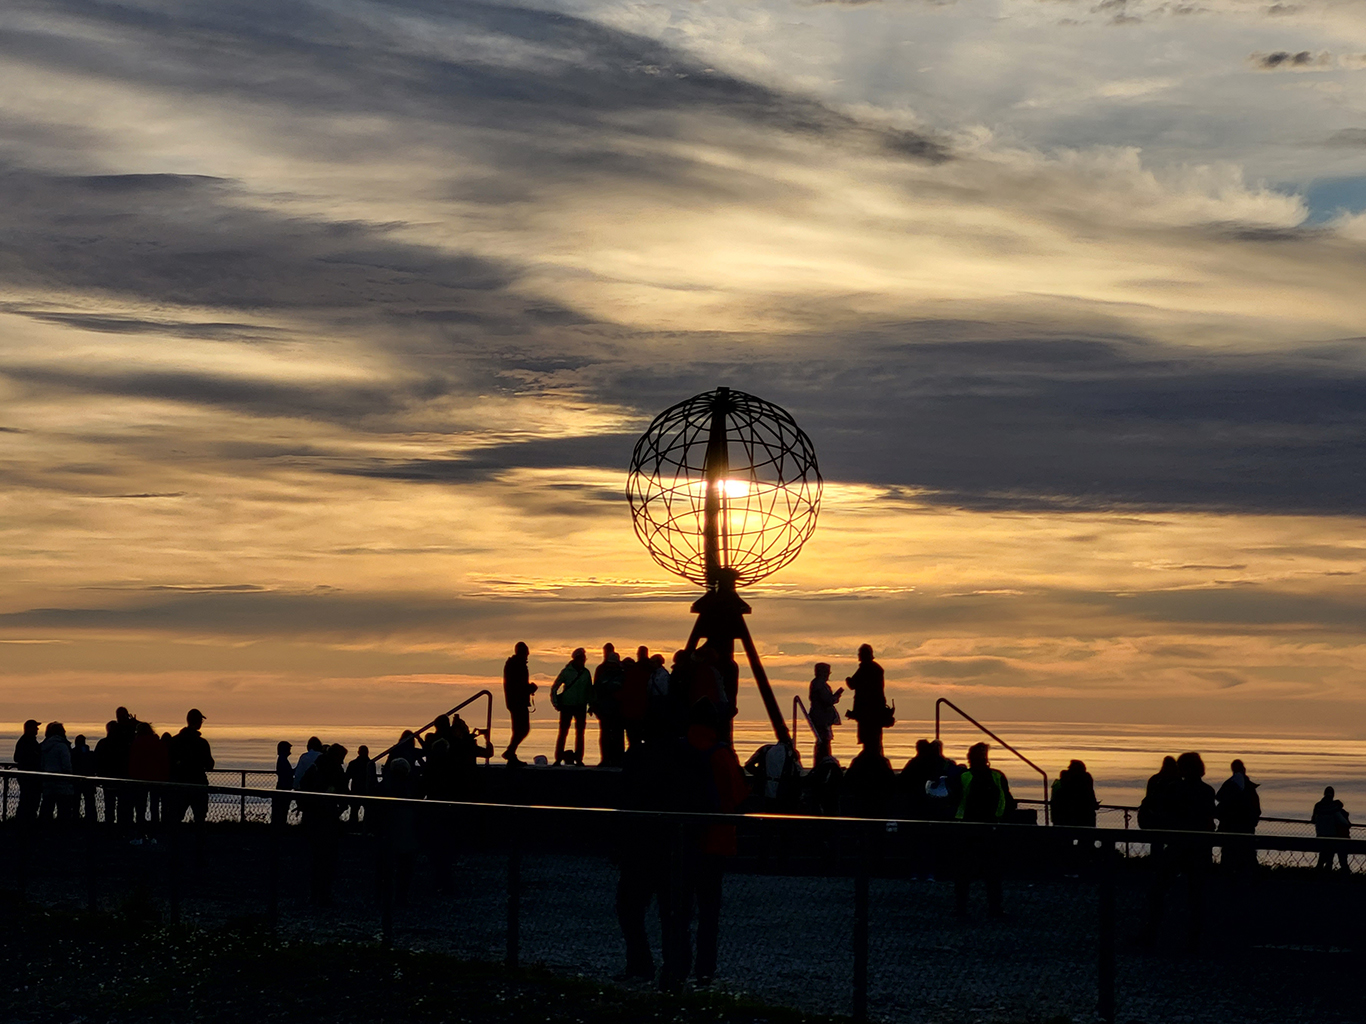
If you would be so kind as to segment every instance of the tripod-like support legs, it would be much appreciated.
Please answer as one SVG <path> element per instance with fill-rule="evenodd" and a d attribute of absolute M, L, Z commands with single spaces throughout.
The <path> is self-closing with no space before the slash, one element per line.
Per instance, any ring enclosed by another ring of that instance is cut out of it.
<path fill-rule="evenodd" d="M 700 639 L 705 637 L 709 647 L 716 650 L 725 663 L 721 668 L 723 672 L 738 673 L 735 663 L 735 641 L 739 641 L 743 648 L 778 742 L 791 743 L 791 737 L 744 618 L 752 609 L 738 594 L 733 585 L 723 586 L 707 593 L 692 606 L 692 611 L 698 615 L 686 648 L 690 654 L 696 650 Z"/>

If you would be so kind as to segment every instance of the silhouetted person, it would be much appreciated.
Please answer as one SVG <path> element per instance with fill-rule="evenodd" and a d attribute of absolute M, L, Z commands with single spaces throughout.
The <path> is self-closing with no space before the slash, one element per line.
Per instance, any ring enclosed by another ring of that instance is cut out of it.
<path fill-rule="evenodd" d="M 423 759 L 423 755 L 419 748 L 416 734 L 410 730 L 403 730 L 398 741 L 389 751 L 386 757 L 386 767 L 395 761 L 401 759 L 407 762 L 410 767 L 410 777 L 415 785 L 417 780 L 420 776 L 420 766 Z"/>
<path fill-rule="evenodd" d="M 38 739 L 39 721 L 28 720 L 24 723 L 21 736 L 17 742 L 14 753 L 15 768 L 25 772 L 41 772 L 41 745 Z M 19 782 L 19 798 L 16 816 L 21 823 L 32 823 L 37 819 L 42 789 L 41 778 L 21 775 L 17 778 Z"/>
<path fill-rule="evenodd" d="M 751 801 L 754 810 L 761 813 L 795 813 L 798 809 L 801 775 L 795 749 L 791 743 L 781 741 L 760 746 L 742 768 L 753 779 Z"/>
<path fill-rule="evenodd" d="M 208 787 L 207 772 L 215 767 L 210 745 L 200 732 L 205 716 L 197 709 L 191 709 L 186 716 L 186 724 L 172 740 L 170 752 L 170 777 L 172 782 Z M 180 790 L 174 795 L 175 803 L 171 817 L 172 824 L 183 823 L 185 811 L 189 810 L 197 826 L 202 826 L 207 822 L 208 799 L 207 788 L 199 791 Z"/>
<path fill-rule="evenodd" d="M 150 829 L 159 825 L 162 788 L 159 784 L 170 780 L 170 763 L 169 752 L 163 744 L 150 723 L 140 721 L 136 727 L 136 734 L 130 751 L 129 764 L 129 778 L 145 784 L 133 788 L 132 795 L 134 826 L 142 825 L 144 838 L 150 837 Z"/>
<path fill-rule="evenodd" d="M 119 736 L 119 725 L 115 719 L 106 723 L 106 735 L 97 742 L 94 751 L 96 774 L 106 780 L 121 779 L 126 774 L 127 760 L 123 753 Z M 105 823 L 115 825 L 120 821 L 119 812 L 121 808 L 126 812 L 129 806 L 127 799 L 120 797 L 121 784 L 113 781 L 101 782 Z"/>
<path fill-rule="evenodd" d="M 826 755 L 818 761 L 804 779 L 804 799 L 809 813 L 825 816 L 837 816 L 840 812 L 840 797 L 843 787 L 844 770 L 837 759 L 832 755 Z"/>
<path fill-rule="evenodd" d="M 624 667 L 612 643 L 606 643 L 603 648 L 603 660 L 594 671 L 590 710 L 599 721 L 600 756 L 602 765 L 616 767 L 621 764 L 625 749 L 625 722 L 620 703 L 620 696 L 624 681 Z"/>
<path fill-rule="evenodd" d="M 582 648 L 577 648 L 573 652 L 570 660 L 555 679 L 550 691 L 551 706 L 559 713 L 559 721 L 554 764 L 559 765 L 567 761 L 571 765 L 581 765 L 584 749 L 586 713 L 592 685 L 592 677 L 586 667 L 586 651 Z M 571 723 L 575 731 L 575 744 L 572 754 L 566 754 L 565 745 Z"/>
<path fill-rule="evenodd" d="M 530 732 L 530 707 L 532 694 L 536 692 L 537 686 L 529 679 L 529 647 L 523 642 L 517 642 L 514 652 L 505 663 L 503 671 L 503 682 L 505 701 L 511 724 L 511 736 L 509 744 L 502 756 L 510 765 L 521 765 L 525 763 L 517 757 L 517 748 Z"/>
<path fill-rule="evenodd" d="M 292 789 L 296 790 L 301 789 L 303 776 L 322 754 L 324 746 L 320 738 L 312 735 L 306 742 L 306 750 L 299 758 L 294 769 Z"/>
<path fill-rule="evenodd" d="M 328 745 L 305 773 L 301 781 L 301 789 L 308 795 L 300 798 L 303 824 L 309 839 L 312 858 L 310 902 L 317 906 L 332 906 L 332 890 L 340 852 L 341 830 L 340 816 L 345 802 L 336 798 L 346 792 L 346 782 L 343 764 L 347 749 L 340 744 Z"/>
<path fill-rule="evenodd" d="M 958 808 L 958 803 L 949 808 L 948 782 L 943 749 L 937 740 L 916 740 L 915 755 L 907 761 L 896 781 L 898 814 L 923 821 L 947 821 Z M 944 794 L 936 799 L 929 793 L 938 786 Z"/>
<path fill-rule="evenodd" d="M 1323 798 L 1314 805 L 1311 818 L 1315 828 L 1315 835 L 1321 838 L 1351 838 L 1351 823 L 1342 801 L 1335 798 L 1335 787 L 1327 786 L 1324 790 Z M 1320 851 L 1316 870 L 1323 871 L 1331 871 L 1335 854 L 1331 851 Z M 1346 851 L 1339 850 L 1335 853 L 1342 871 L 1347 873 L 1351 871 Z"/>
<path fill-rule="evenodd" d="M 663 735 L 676 734 L 682 730 L 675 727 L 676 718 L 671 697 L 671 675 L 665 664 L 664 655 L 656 653 L 650 657 L 650 672 L 647 687 L 647 729 L 653 734 Z M 680 679 L 686 679 L 686 672 L 680 669 Z"/>
<path fill-rule="evenodd" d="M 699 984 L 710 984 L 716 969 L 725 858 L 736 853 L 736 829 L 733 825 L 711 824 L 684 828 L 670 908 L 661 986 L 667 989 L 679 989 L 691 969 Z M 733 814 L 749 793 L 733 749 L 720 738 L 721 719 L 714 704 L 700 700 L 690 715 L 690 723 L 683 744 L 673 746 L 680 753 L 678 810 Z M 691 923 L 695 905 L 697 914 L 696 957 L 692 957 Z"/>
<path fill-rule="evenodd" d="M 875 661 L 871 645 L 863 644 L 857 650 L 859 665 L 854 674 L 846 679 L 847 684 L 854 694 L 853 703 L 849 716 L 857 721 L 857 740 L 866 749 L 881 757 L 883 750 L 883 730 L 891 723 L 891 713 L 885 699 L 885 677 L 882 667 Z"/>
<path fill-rule="evenodd" d="M 1239 758 L 1231 762 L 1231 777 L 1221 785 L 1216 795 L 1216 816 L 1219 821 L 1219 833 L 1253 834 L 1261 816 L 1261 808 L 1257 785 L 1248 778 L 1244 764 Z M 1257 858 L 1255 846 L 1235 842 L 1222 847 L 1222 861 L 1225 866 L 1237 872 L 1256 868 Z"/>
<path fill-rule="evenodd" d="M 42 803 L 39 810 L 39 817 L 43 822 L 53 818 L 61 825 L 71 824 L 75 817 L 75 784 L 70 778 L 72 771 L 71 748 L 62 722 L 48 722 L 45 731 L 45 738 L 40 747 L 40 770 L 50 774 L 42 780 Z"/>
<path fill-rule="evenodd" d="M 132 745 L 136 735 L 138 721 L 125 707 L 119 706 L 115 712 L 114 749 L 113 753 L 115 777 L 122 779 L 132 778 L 129 769 Z M 124 785 L 116 787 L 117 805 L 117 821 L 126 826 L 135 825 L 134 808 L 134 795 L 135 787 Z"/>
<path fill-rule="evenodd" d="M 73 773 L 76 777 L 77 816 L 91 823 L 99 821 L 94 784 L 87 779 L 96 774 L 94 752 L 89 746 L 83 734 L 77 734 L 72 749 L 72 757 Z"/>
<path fill-rule="evenodd" d="M 623 685 L 619 700 L 628 741 L 633 744 L 644 740 L 647 718 L 649 681 L 652 670 L 648 648 L 642 645 L 638 649 L 635 659 L 626 659 L 623 663 Z"/>
<path fill-rule="evenodd" d="M 416 826 L 416 811 L 411 803 L 386 802 L 376 806 L 380 809 L 379 824 L 384 853 L 392 865 L 394 886 L 397 902 L 406 906 L 419 845 Z M 387 763 L 381 782 L 381 796 L 409 798 L 413 796 L 410 763 L 400 758 Z"/>
<path fill-rule="evenodd" d="M 842 812 L 845 816 L 882 818 L 891 815 L 895 795 L 896 777 L 890 763 L 880 750 L 874 751 L 866 746 L 852 760 L 842 779 L 841 806 Z"/>
<path fill-rule="evenodd" d="M 294 768 L 291 764 L 289 758 L 292 751 L 292 744 L 288 741 L 282 740 L 277 743 L 277 758 L 275 768 L 276 779 L 274 788 L 278 791 L 292 791 L 294 787 Z M 291 800 L 289 797 L 273 797 L 272 802 L 271 824 L 279 826 L 287 825 Z"/>
<path fill-rule="evenodd" d="M 370 757 L 368 745 L 359 745 L 357 755 L 346 767 L 345 774 L 348 792 L 355 798 L 351 803 L 351 820 L 353 824 L 360 823 L 363 798 L 374 795 L 378 788 L 378 778 L 375 763 Z"/>
<path fill-rule="evenodd" d="M 1203 923 L 1203 894 L 1205 878 L 1210 868 L 1212 844 L 1193 835 L 1189 838 L 1175 838 L 1154 854 L 1154 872 L 1149 897 L 1149 910 L 1145 939 L 1152 944 L 1158 938 L 1166 893 L 1177 876 L 1184 875 L 1187 883 L 1188 907 L 1187 947 L 1193 951 L 1198 945 Z M 1205 767 L 1199 753 L 1187 752 L 1176 758 L 1176 779 L 1166 790 L 1168 823 L 1165 828 L 1192 833 L 1213 833 L 1215 826 L 1216 793 L 1203 779 Z"/>
<path fill-rule="evenodd" d="M 962 773 L 959 782 L 961 795 L 956 817 L 959 821 L 992 824 L 1000 823 L 1015 806 L 1005 774 L 990 767 L 988 743 L 978 743 L 969 748 L 967 770 Z M 1000 853 L 995 834 L 966 836 L 960 855 L 955 880 L 956 915 L 967 917 L 971 881 L 975 877 L 982 877 L 986 887 L 989 915 L 998 917 L 1003 916 Z"/>
<path fill-rule="evenodd" d="M 644 924 L 651 900 L 655 898 L 668 961 L 677 962 L 680 952 L 671 948 L 678 935 L 671 927 L 670 902 L 673 891 L 670 874 L 676 832 L 658 818 L 628 819 L 621 822 L 617 831 L 617 857 L 620 870 L 615 906 L 626 949 L 625 979 L 652 980 L 655 973 L 654 960 Z M 622 759 L 622 808 L 627 810 L 656 811 L 674 810 L 675 751 L 678 741 L 659 737 L 633 744 Z"/>
<path fill-rule="evenodd" d="M 808 690 L 809 716 L 811 724 L 816 733 L 816 738 L 812 765 L 818 764 L 823 757 L 832 754 L 833 727 L 841 723 L 841 716 L 836 707 L 844 691 L 843 687 L 832 691 L 829 681 L 831 666 L 827 663 L 815 663 L 814 674 Z"/>
<path fill-rule="evenodd" d="M 1051 789 L 1051 817 L 1054 824 L 1062 826 L 1095 827 L 1099 803 L 1095 796 L 1094 781 L 1081 760 L 1072 760 L 1053 783 Z"/>

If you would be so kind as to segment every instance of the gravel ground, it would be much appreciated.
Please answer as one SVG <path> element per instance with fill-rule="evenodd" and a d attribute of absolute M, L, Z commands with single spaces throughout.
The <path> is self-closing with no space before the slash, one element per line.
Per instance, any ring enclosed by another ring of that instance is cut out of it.
<path fill-rule="evenodd" d="M 1119 876 L 1118 1002 L 1120 1022 L 1235 1022 L 1360 1021 L 1366 886 L 1358 879 L 1316 879 L 1303 872 L 1265 872 L 1252 884 L 1236 885 L 1216 875 L 1207 892 L 1208 925 L 1199 954 L 1141 948 L 1135 940 L 1145 909 L 1146 877 L 1141 866 L 1124 865 Z M 870 882 L 869 1010 L 877 1021 L 952 1024 L 1094 1019 L 1097 987 L 1097 888 L 1091 879 L 1007 878 L 1005 921 L 987 920 L 982 893 L 974 890 L 974 917 L 961 922 L 952 917 L 952 884 L 942 880 L 876 877 Z M 784 876 L 750 872 L 726 877 L 718 989 L 813 1013 L 848 1014 L 851 1006 L 853 882 L 846 877 Z M 614 912 L 616 870 L 605 856 L 539 852 L 522 857 L 521 960 L 563 975 L 606 981 L 625 967 Z M 395 907 L 394 943 L 401 948 L 451 953 L 472 961 L 501 962 L 506 946 L 507 858 L 497 852 L 469 850 L 456 859 L 453 892 L 434 895 L 430 865 L 419 856 L 409 905 Z M 332 909 L 315 909 L 307 904 L 308 850 L 298 830 L 290 829 L 281 859 L 279 934 L 298 939 L 372 940 L 380 933 L 374 853 L 368 837 L 347 837 Z M 181 874 L 181 917 L 211 928 L 266 909 L 268 830 L 225 826 L 210 833 L 203 868 Z M 173 876 L 168 845 L 134 847 L 110 840 L 98 859 L 97 900 L 105 908 L 117 907 L 139 887 L 165 912 Z M 29 858 L 25 896 L 49 904 L 83 905 L 88 897 L 88 860 L 70 846 Z M 1183 898 L 1179 885 L 1169 900 L 1168 925 L 1173 936 L 1184 934 Z M 22 860 L 10 843 L 3 853 L 11 871 L 0 882 L 17 886 Z M 654 948 L 659 949 L 658 921 L 647 918 Z"/>

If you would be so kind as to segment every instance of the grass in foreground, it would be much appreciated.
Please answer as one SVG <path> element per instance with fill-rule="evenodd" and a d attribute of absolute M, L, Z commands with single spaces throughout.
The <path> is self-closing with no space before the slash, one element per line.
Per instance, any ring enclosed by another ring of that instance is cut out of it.
<path fill-rule="evenodd" d="M 164 923 L 134 905 L 119 913 L 69 913 L 39 908 L 0 893 L 0 1021 L 31 1024 L 200 1021 L 221 1024 L 310 1021 L 421 1024 L 432 1022 L 499 1024 L 610 1024 L 651 1021 L 706 1021 L 721 1024 L 819 1024 L 833 1020 L 753 1003 L 722 994 L 689 993 L 678 996 L 631 990 L 560 976 L 533 968 L 512 972 L 500 966 L 464 961 L 448 955 L 387 949 L 377 944 L 282 941 L 260 925 L 248 922 L 213 930 Z"/>

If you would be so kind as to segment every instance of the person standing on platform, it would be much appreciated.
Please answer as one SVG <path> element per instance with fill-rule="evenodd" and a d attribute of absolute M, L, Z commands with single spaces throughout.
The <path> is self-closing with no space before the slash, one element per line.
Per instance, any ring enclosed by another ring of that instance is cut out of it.
<path fill-rule="evenodd" d="M 210 745 L 200 732 L 205 716 L 197 709 L 191 709 L 186 716 L 186 724 L 172 740 L 170 752 L 170 781 L 202 787 L 208 786 L 207 772 L 215 767 Z M 189 809 L 197 826 L 201 827 L 207 822 L 208 802 L 207 788 L 202 791 L 183 791 L 173 795 L 174 809 L 170 819 L 172 824 L 183 823 L 185 811 Z"/>
<path fill-rule="evenodd" d="M 351 822 L 353 826 L 360 822 L 363 803 L 362 798 L 375 794 L 378 788 L 378 778 L 374 760 L 369 755 L 368 745 L 359 745 L 356 756 L 345 768 L 346 789 L 355 798 L 351 802 Z"/>
<path fill-rule="evenodd" d="M 93 750 L 89 747 L 83 734 L 78 734 L 72 747 L 73 774 L 80 780 L 95 775 L 95 760 Z M 99 821 L 95 795 L 95 785 L 88 781 L 77 781 L 77 817 L 92 823 Z"/>
<path fill-rule="evenodd" d="M 624 668 L 613 644 L 608 643 L 603 646 L 603 660 L 594 672 L 590 710 L 599 721 L 600 751 L 602 766 L 620 767 L 625 749 L 625 724 L 620 705 L 620 696 L 624 680 Z"/>
<path fill-rule="evenodd" d="M 306 742 L 306 750 L 300 757 L 295 765 L 292 786 L 293 791 L 300 789 L 304 774 L 321 755 L 323 750 L 323 744 L 320 738 L 312 735 Z"/>
<path fill-rule="evenodd" d="M 880 757 L 883 753 L 883 730 L 892 724 L 891 710 L 887 705 L 885 695 L 885 678 L 883 669 L 874 659 L 873 648 L 868 644 L 862 644 L 857 651 L 859 665 L 854 674 L 845 680 L 854 695 L 850 716 L 857 721 L 857 739 L 864 749 Z"/>
<path fill-rule="evenodd" d="M 559 724 L 555 752 L 555 766 L 565 762 L 581 766 L 585 743 L 586 712 L 592 686 L 592 677 L 586 667 L 586 652 L 582 647 L 573 651 L 571 659 L 561 671 L 552 685 L 550 696 L 552 705 L 559 713 Z M 572 754 L 567 754 L 564 748 L 571 723 L 575 729 L 575 746 Z"/>
<path fill-rule="evenodd" d="M 50 721 L 45 728 L 45 738 L 40 747 L 40 770 L 50 774 L 42 779 L 42 802 L 39 812 L 40 821 L 45 822 L 52 818 L 64 826 L 72 822 L 75 815 L 75 785 L 70 779 L 72 772 L 71 748 L 63 723 Z"/>
<path fill-rule="evenodd" d="M 511 736 L 509 744 L 502 756 L 511 767 L 525 764 L 517 755 L 518 746 L 530 733 L 529 717 L 531 700 L 538 687 L 529 680 L 529 647 L 523 642 L 517 642 L 514 652 L 505 663 L 503 671 L 503 682 L 505 701 L 511 724 Z"/>
<path fill-rule="evenodd" d="M 1350 818 L 1341 799 L 1335 799 L 1335 790 L 1333 786 L 1327 786 L 1324 790 L 1323 798 L 1314 805 L 1311 816 L 1316 836 L 1320 838 L 1350 838 L 1351 828 Z M 1331 871 L 1335 854 L 1331 851 L 1320 851 L 1317 866 L 1317 871 Z M 1346 852 L 1339 849 L 1336 853 L 1342 872 L 1350 873 L 1350 866 Z"/>
<path fill-rule="evenodd" d="M 22 734 L 16 744 L 14 755 L 15 766 L 19 771 L 32 772 L 41 771 L 41 744 L 37 737 L 40 723 L 36 720 L 26 720 L 23 726 Z M 20 775 L 19 780 L 19 798 L 16 816 L 21 823 L 32 823 L 37 819 L 42 787 L 41 778 Z"/>
<path fill-rule="evenodd" d="M 1231 776 L 1221 786 L 1216 795 L 1216 811 L 1220 833 L 1253 834 L 1262 814 L 1257 784 L 1248 778 L 1244 764 L 1239 758 L 1231 762 Z M 1246 871 L 1256 867 L 1257 857 L 1255 847 L 1235 842 L 1222 848 L 1222 862 L 1229 870 Z"/>
<path fill-rule="evenodd" d="M 1001 772 L 990 767 L 988 743 L 983 742 L 972 745 L 968 752 L 968 769 L 960 776 L 961 795 L 956 817 L 959 821 L 998 824 L 1016 806 L 1006 776 Z M 983 877 L 985 883 L 989 915 L 1002 918 L 1002 876 L 1000 856 L 995 837 L 990 834 L 977 834 L 966 839 L 958 861 L 955 883 L 956 915 L 961 918 L 968 916 L 968 900 L 971 880 L 975 876 Z"/>
<path fill-rule="evenodd" d="M 282 740 L 277 743 L 277 758 L 275 770 L 276 777 L 275 790 L 287 792 L 294 790 L 294 768 L 291 764 L 289 758 L 292 751 L 292 744 L 288 741 Z M 272 812 L 271 821 L 272 825 L 282 826 L 287 824 L 291 801 L 290 797 L 273 797 L 272 802 Z"/>
<path fill-rule="evenodd" d="M 831 667 L 828 663 L 815 663 L 814 675 L 809 687 L 808 695 L 810 707 L 809 716 L 811 724 L 817 735 L 813 757 L 813 765 L 819 764 L 823 758 L 832 754 L 833 727 L 841 722 L 840 714 L 836 707 L 844 691 L 842 687 L 832 692 L 829 682 Z"/>
<path fill-rule="evenodd" d="M 129 778 L 144 783 L 164 783 L 169 780 L 170 772 L 168 752 L 150 723 L 139 722 L 130 752 L 129 763 Z M 140 826 L 144 841 L 152 841 L 151 829 L 159 825 L 161 800 L 164 790 L 159 785 L 142 785 L 133 790 L 133 822 L 135 827 Z"/>
<path fill-rule="evenodd" d="M 653 669 L 648 648 L 641 644 L 634 660 L 627 658 L 623 664 L 623 684 L 619 700 L 625 729 L 629 743 L 633 746 L 645 739 L 649 700 L 649 680 Z"/>

